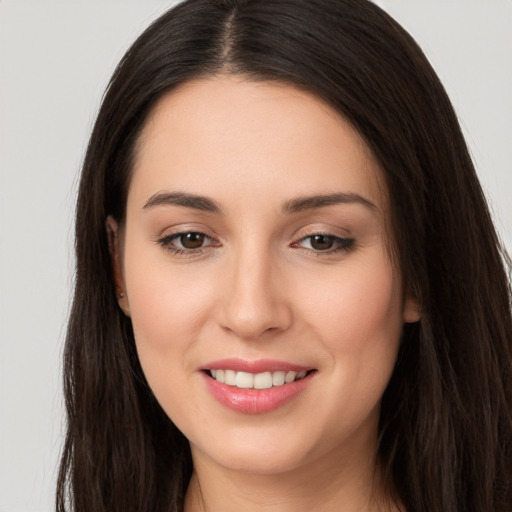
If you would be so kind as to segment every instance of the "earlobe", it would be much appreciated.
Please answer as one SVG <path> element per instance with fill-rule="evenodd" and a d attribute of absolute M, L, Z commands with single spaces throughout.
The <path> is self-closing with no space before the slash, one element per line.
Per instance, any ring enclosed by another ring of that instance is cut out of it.
<path fill-rule="evenodd" d="M 405 298 L 403 310 L 403 319 L 404 323 L 413 323 L 418 322 L 421 318 L 421 308 L 419 302 L 411 292 L 408 292 Z"/>
<path fill-rule="evenodd" d="M 130 316 L 129 304 L 125 289 L 125 285 L 123 272 L 121 244 L 120 240 L 118 223 L 112 216 L 108 216 L 106 223 L 106 229 L 111 263 L 116 291 L 117 300 L 120 308 L 124 313 L 125 315 Z"/>

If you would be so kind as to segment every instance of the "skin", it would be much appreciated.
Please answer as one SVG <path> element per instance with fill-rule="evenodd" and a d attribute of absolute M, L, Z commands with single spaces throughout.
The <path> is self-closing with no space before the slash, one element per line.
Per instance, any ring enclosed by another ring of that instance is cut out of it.
<path fill-rule="evenodd" d="M 163 97 L 154 109 L 141 135 L 128 196 L 126 221 L 120 228 L 112 217 L 108 221 L 112 256 L 121 309 L 132 319 L 138 353 L 147 380 L 164 410 L 190 441 L 195 470 L 186 498 L 186 511 L 337 511 L 341 502 L 346 512 L 382 510 L 386 498 L 375 462 L 380 401 L 395 364 L 403 324 L 420 319 L 416 301 L 405 293 L 402 279 L 389 254 L 389 209 L 380 167 L 361 138 L 350 125 L 318 98 L 285 84 L 252 81 L 239 76 L 221 76 L 187 82 Z M 217 402 L 206 388 L 201 367 L 214 360 L 236 357 L 247 360 L 276 359 L 316 369 L 305 390 L 284 406 L 263 414 L 241 414 Z M 174 204 L 145 205 L 156 194 L 177 192 L 205 196 L 219 205 L 220 213 Z M 365 201 L 332 204 L 291 211 L 282 208 L 297 198 L 337 193 L 357 195 Z M 201 232 L 207 235 L 201 248 L 176 255 L 183 238 L 172 237 L 178 232 Z M 325 250 L 310 237 L 320 233 L 334 237 L 325 239 L 332 250 Z"/>

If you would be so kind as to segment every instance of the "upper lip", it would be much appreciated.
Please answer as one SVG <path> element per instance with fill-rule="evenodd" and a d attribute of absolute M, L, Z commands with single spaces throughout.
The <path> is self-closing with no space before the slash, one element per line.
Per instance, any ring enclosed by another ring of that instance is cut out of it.
<path fill-rule="evenodd" d="M 235 358 L 230 358 L 226 359 L 216 360 L 203 365 L 199 370 L 210 370 L 215 369 L 239 371 L 255 374 L 266 372 L 285 371 L 294 371 L 296 372 L 313 370 L 313 367 L 283 361 L 267 359 L 253 360 L 254 361 Z"/>

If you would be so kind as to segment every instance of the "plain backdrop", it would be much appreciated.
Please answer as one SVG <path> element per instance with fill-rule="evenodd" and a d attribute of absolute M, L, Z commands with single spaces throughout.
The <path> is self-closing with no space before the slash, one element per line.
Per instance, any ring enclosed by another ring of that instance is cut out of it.
<path fill-rule="evenodd" d="M 55 477 L 63 430 L 60 361 L 73 274 L 73 212 L 79 168 L 101 96 L 116 63 L 136 36 L 159 14 L 176 2 L 159 0 L 0 0 L 0 512 L 50 512 L 53 508 Z M 512 0 L 383 0 L 378 2 L 412 33 L 434 65 L 454 103 L 492 207 L 500 233 L 509 249 L 512 245 Z"/>

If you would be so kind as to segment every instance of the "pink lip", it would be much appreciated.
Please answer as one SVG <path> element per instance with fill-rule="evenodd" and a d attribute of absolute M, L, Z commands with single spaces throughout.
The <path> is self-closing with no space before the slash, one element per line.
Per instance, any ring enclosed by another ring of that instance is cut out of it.
<path fill-rule="evenodd" d="M 200 368 L 201 370 L 220 369 L 226 370 L 241 371 L 254 374 L 261 373 L 268 371 L 272 372 L 277 371 L 293 371 L 298 372 L 306 370 L 307 371 L 314 368 L 276 360 L 266 360 L 264 359 L 253 361 L 232 358 L 213 361 L 206 364 Z"/>
<path fill-rule="evenodd" d="M 303 378 L 297 381 L 263 390 L 251 389 L 243 389 L 221 383 L 212 378 L 205 370 L 212 369 L 225 369 L 237 371 L 243 371 L 256 374 L 268 371 L 294 371 L 298 372 L 313 369 L 304 366 L 278 361 L 267 360 L 247 361 L 236 359 L 227 359 L 211 362 L 201 368 L 204 381 L 208 390 L 219 403 L 234 411 L 249 414 L 260 414 L 272 411 L 288 403 L 303 391 L 310 383 L 313 377 L 317 372 L 311 372 Z"/>

